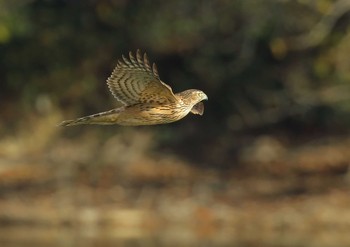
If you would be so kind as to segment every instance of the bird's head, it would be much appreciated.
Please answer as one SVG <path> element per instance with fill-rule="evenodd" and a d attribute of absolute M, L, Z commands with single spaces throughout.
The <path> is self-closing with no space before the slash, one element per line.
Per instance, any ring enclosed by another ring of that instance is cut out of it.
<path fill-rule="evenodd" d="M 204 100 L 208 100 L 208 98 L 206 94 L 203 91 L 195 89 L 190 89 L 185 91 L 184 91 L 178 94 L 183 101 L 185 101 L 185 103 L 192 106 Z"/>
<path fill-rule="evenodd" d="M 192 97 L 197 100 L 197 102 L 203 101 L 204 100 L 208 100 L 208 98 L 206 94 L 202 91 L 198 90 L 194 90 L 192 93 Z"/>
<path fill-rule="evenodd" d="M 208 98 L 206 94 L 203 91 L 195 89 L 189 89 L 178 94 L 184 103 L 190 106 L 191 108 L 191 113 L 196 114 L 203 115 L 204 109 L 204 104 L 200 101 L 207 100 L 208 100 Z"/>
<path fill-rule="evenodd" d="M 198 90 L 192 91 L 193 97 L 197 102 L 198 103 L 194 104 L 191 110 L 191 113 L 201 115 L 203 115 L 204 111 L 204 105 L 202 101 L 204 100 L 208 100 L 208 98 L 206 94 L 202 91 Z"/>

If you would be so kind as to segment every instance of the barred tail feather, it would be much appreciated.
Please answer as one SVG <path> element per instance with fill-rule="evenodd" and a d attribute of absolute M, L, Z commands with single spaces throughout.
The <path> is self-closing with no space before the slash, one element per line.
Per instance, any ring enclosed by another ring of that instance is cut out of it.
<path fill-rule="evenodd" d="M 112 110 L 95 114 L 87 116 L 82 117 L 74 120 L 66 120 L 57 125 L 60 126 L 70 126 L 86 124 L 90 124 L 109 125 L 116 124 L 116 122 L 118 118 L 118 116 L 122 109 L 121 108 L 117 108 Z"/>

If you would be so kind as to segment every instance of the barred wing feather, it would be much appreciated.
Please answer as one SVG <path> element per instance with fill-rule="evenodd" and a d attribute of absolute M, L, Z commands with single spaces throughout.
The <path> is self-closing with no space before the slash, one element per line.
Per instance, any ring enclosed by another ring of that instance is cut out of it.
<path fill-rule="evenodd" d="M 155 103 L 159 104 L 170 103 L 174 103 L 176 100 L 171 88 L 166 84 L 160 80 L 155 63 L 151 68 L 146 52 L 142 57 L 140 50 L 137 50 L 136 59 L 130 51 L 129 55 L 129 59 L 123 56 L 123 61 L 119 61 L 116 67 L 107 81 L 108 86 L 114 97 L 126 105 L 132 105 L 140 103 Z"/>

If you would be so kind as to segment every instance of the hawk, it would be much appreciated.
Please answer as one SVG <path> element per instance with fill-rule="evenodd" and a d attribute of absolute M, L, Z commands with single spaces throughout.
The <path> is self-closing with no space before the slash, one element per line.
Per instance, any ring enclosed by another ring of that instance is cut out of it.
<path fill-rule="evenodd" d="M 154 62 L 151 68 L 146 52 L 142 55 L 138 49 L 135 56 L 129 51 L 129 59 L 122 55 L 122 60 L 118 60 L 117 66 L 107 80 L 107 84 L 111 92 L 116 99 L 123 103 L 122 107 L 72 120 L 63 121 L 59 126 L 70 126 L 84 124 L 95 124 L 104 125 L 117 124 L 125 126 L 153 125 L 171 123 L 179 120 L 183 118 L 190 112 L 194 114 L 202 115 L 204 111 L 204 106 L 202 101 L 208 99 L 207 95 L 202 91 L 195 89 L 191 89 L 178 93 L 174 94 L 170 86 L 160 80 L 158 72 Z"/>

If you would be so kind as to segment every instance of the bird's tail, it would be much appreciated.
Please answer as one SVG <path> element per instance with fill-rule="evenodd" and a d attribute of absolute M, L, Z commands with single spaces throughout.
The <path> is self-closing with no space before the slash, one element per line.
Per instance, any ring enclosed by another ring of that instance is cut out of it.
<path fill-rule="evenodd" d="M 74 120 L 66 120 L 57 125 L 60 126 L 71 126 L 85 124 L 90 124 L 109 125 L 116 124 L 119 114 L 120 113 L 122 109 L 120 108 L 119 108 L 91 115 L 82 117 Z"/>

